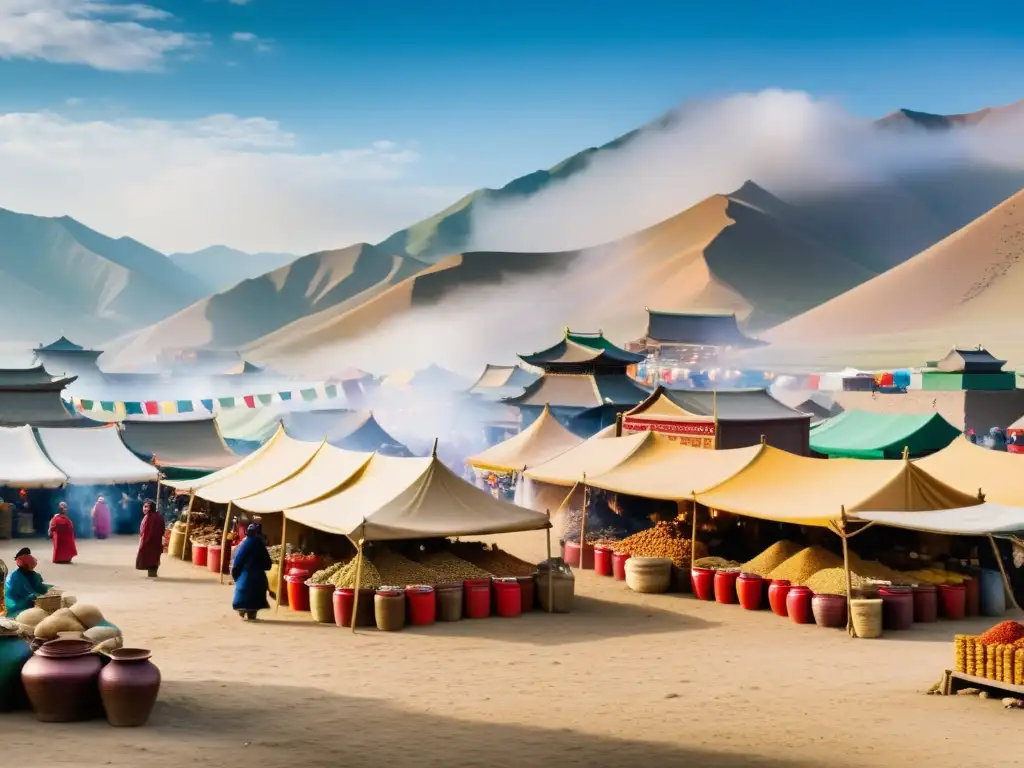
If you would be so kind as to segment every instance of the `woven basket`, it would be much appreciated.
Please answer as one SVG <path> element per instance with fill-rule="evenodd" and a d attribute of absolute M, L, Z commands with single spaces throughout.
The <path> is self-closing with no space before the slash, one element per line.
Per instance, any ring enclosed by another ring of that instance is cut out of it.
<path fill-rule="evenodd" d="M 34 601 L 34 606 L 40 608 L 50 613 L 54 612 L 63 607 L 63 597 L 59 594 L 50 594 L 38 597 Z"/>

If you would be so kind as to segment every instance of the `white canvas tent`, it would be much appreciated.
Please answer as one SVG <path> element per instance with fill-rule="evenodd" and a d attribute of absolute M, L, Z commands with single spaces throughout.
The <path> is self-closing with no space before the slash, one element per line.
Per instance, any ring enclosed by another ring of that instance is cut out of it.
<path fill-rule="evenodd" d="M 1024 508 L 1008 506 L 992 503 L 983 503 L 975 506 L 951 509 L 917 512 L 883 511 L 860 512 L 855 515 L 855 519 L 903 529 L 940 534 L 974 536 L 1024 534 Z"/>
<path fill-rule="evenodd" d="M 52 463 L 66 475 L 69 483 L 79 485 L 105 485 L 119 483 L 133 483 L 156 482 L 159 476 L 157 469 L 134 455 L 125 445 L 117 428 L 112 425 L 98 428 L 39 428 L 37 432 L 40 444 Z"/>
<path fill-rule="evenodd" d="M 281 482 L 253 495 L 234 499 L 234 505 L 249 512 L 260 513 L 278 512 L 287 508 L 313 502 L 335 491 L 356 476 L 374 457 L 373 453 L 347 451 L 324 443 L 310 461 L 296 473 Z"/>
<path fill-rule="evenodd" d="M 67 476 L 62 472 L 48 459 L 36 439 L 33 429 L 27 425 L 20 427 L 0 428 L 0 486 L 23 488 L 53 488 L 63 486 L 67 481 Z"/>

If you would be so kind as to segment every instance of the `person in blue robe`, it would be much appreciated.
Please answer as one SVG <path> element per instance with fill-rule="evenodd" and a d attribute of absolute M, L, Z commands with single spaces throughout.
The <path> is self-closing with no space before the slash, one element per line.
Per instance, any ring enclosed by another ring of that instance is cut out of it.
<path fill-rule="evenodd" d="M 16 618 L 18 614 L 32 607 L 36 598 L 48 592 L 51 586 L 44 583 L 41 576 L 35 571 L 37 561 L 28 548 L 23 548 L 17 552 L 15 559 L 16 568 L 9 573 L 6 579 L 4 587 L 4 604 L 8 618 Z"/>
<path fill-rule="evenodd" d="M 242 618 L 250 621 L 255 619 L 258 611 L 269 608 L 267 597 L 269 589 L 267 574 L 272 565 L 271 559 L 259 524 L 254 523 L 247 526 L 245 539 L 238 547 L 234 556 L 231 572 L 235 584 L 232 607 Z"/>

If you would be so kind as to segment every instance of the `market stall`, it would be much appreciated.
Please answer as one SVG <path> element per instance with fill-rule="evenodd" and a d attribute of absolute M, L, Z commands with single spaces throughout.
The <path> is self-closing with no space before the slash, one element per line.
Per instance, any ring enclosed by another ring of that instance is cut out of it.
<path fill-rule="evenodd" d="M 156 482 L 159 476 L 158 470 L 153 466 L 141 460 L 126 447 L 117 428 L 112 426 L 85 428 L 40 428 L 36 430 L 39 442 L 48 459 L 68 478 L 67 483 L 75 485 L 105 485 Z"/>
<path fill-rule="evenodd" d="M 126 419 L 121 425 L 123 442 L 137 455 L 155 464 L 167 478 L 178 478 L 199 476 L 223 469 L 237 462 L 240 457 L 231 450 L 225 442 L 215 417 L 200 419 L 154 419 L 136 420 Z"/>
<path fill-rule="evenodd" d="M 529 427 L 507 440 L 466 459 L 467 463 L 477 469 L 508 473 L 519 472 L 527 468 L 537 466 L 549 461 L 584 442 L 583 438 L 576 435 L 561 424 L 552 414 L 549 407 L 545 406 L 540 415 Z"/>
<path fill-rule="evenodd" d="M 1016 507 L 1024 507 L 1024 485 L 1021 481 L 1021 472 L 1024 468 L 1024 459 L 1013 454 L 990 450 L 971 443 L 966 438 L 955 440 L 942 450 L 915 462 L 930 475 L 965 493 L 976 493 L 983 488 L 986 501 Z"/>
<path fill-rule="evenodd" d="M 0 428 L 0 486 L 19 488 L 54 488 L 62 486 L 67 482 L 68 477 L 49 460 L 36 439 L 33 429 L 28 426 Z"/>
<path fill-rule="evenodd" d="M 960 436 L 960 430 L 948 422 L 939 413 L 912 414 L 880 413 L 851 409 L 830 418 L 813 427 L 810 434 L 810 445 L 812 452 L 832 458 L 839 457 L 870 459 L 900 459 L 906 450 L 912 459 L 929 455 L 946 447 Z"/>
<path fill-rule="evenodd" d="M 385 430 L 371 412 L 340 409 L 322 409 L 290 412 L 282 416 L 286 432 L 293 438 L 308 441 L 326 440 L 332 446 L 350 451 L 378 451 L 394 456 L 412 456 L 411 451 Z"/>

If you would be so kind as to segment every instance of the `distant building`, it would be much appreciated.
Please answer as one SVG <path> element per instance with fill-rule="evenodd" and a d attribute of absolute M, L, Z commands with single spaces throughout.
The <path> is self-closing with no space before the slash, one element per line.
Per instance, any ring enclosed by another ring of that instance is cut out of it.
<path fill-rule="evenodd" d="M 69 340 L 62 335 L 59 339 L 46 345 L 41 345 L 33 350 L 36 361 L 51 371 L 78 377 L 93 377 L 99 374 L 98 358 L 103 354 L 102 350 L 88 349 Z"/>
<path fill-rule="evenodd" d="M 627 375 L 627 368 L 643 361 L 642 355 L 626 351 L 606 339 L 602 333 L 574 333 L 566 328 L 563 340 L 537 353 L 519 356 L 523 362 L 542 371 L 542 375 L 519 395 L 505 398 L 502 402 L 519 408 L 522 428 L 532 424 L 547 404 L 555 417 L 580 435 L 592 434 L 615 422 L 617 414 L 626 412 L 647 398 L 650 393 Z"/>
<path fill-rule="evenodd" d="M 645 336 L 627 345 L 627 350 L 644 355 L 644 363 L 637 368 L 637 378 L 652 386 L 663 384 L 671 385 L 690 378 L 699 379 L 700 375 L 719 368 L 724 363 L 725 353 L 766 345 L 761 341 L 747 336 L 739 328 L 735 314 L 693 313 L 674 313 L 648 309 L 648 326 Z"/>
<path fill-rule="evenodd" d="M 34 427 L 95 426 L 95 423 L 76 414 L 62 398 L 62 391 L 75 381 L 75 377 L 52 377 L 42 365 L 27 369 L 0 369 L 0 426 L 9 427 L 29 425 Z"/>

